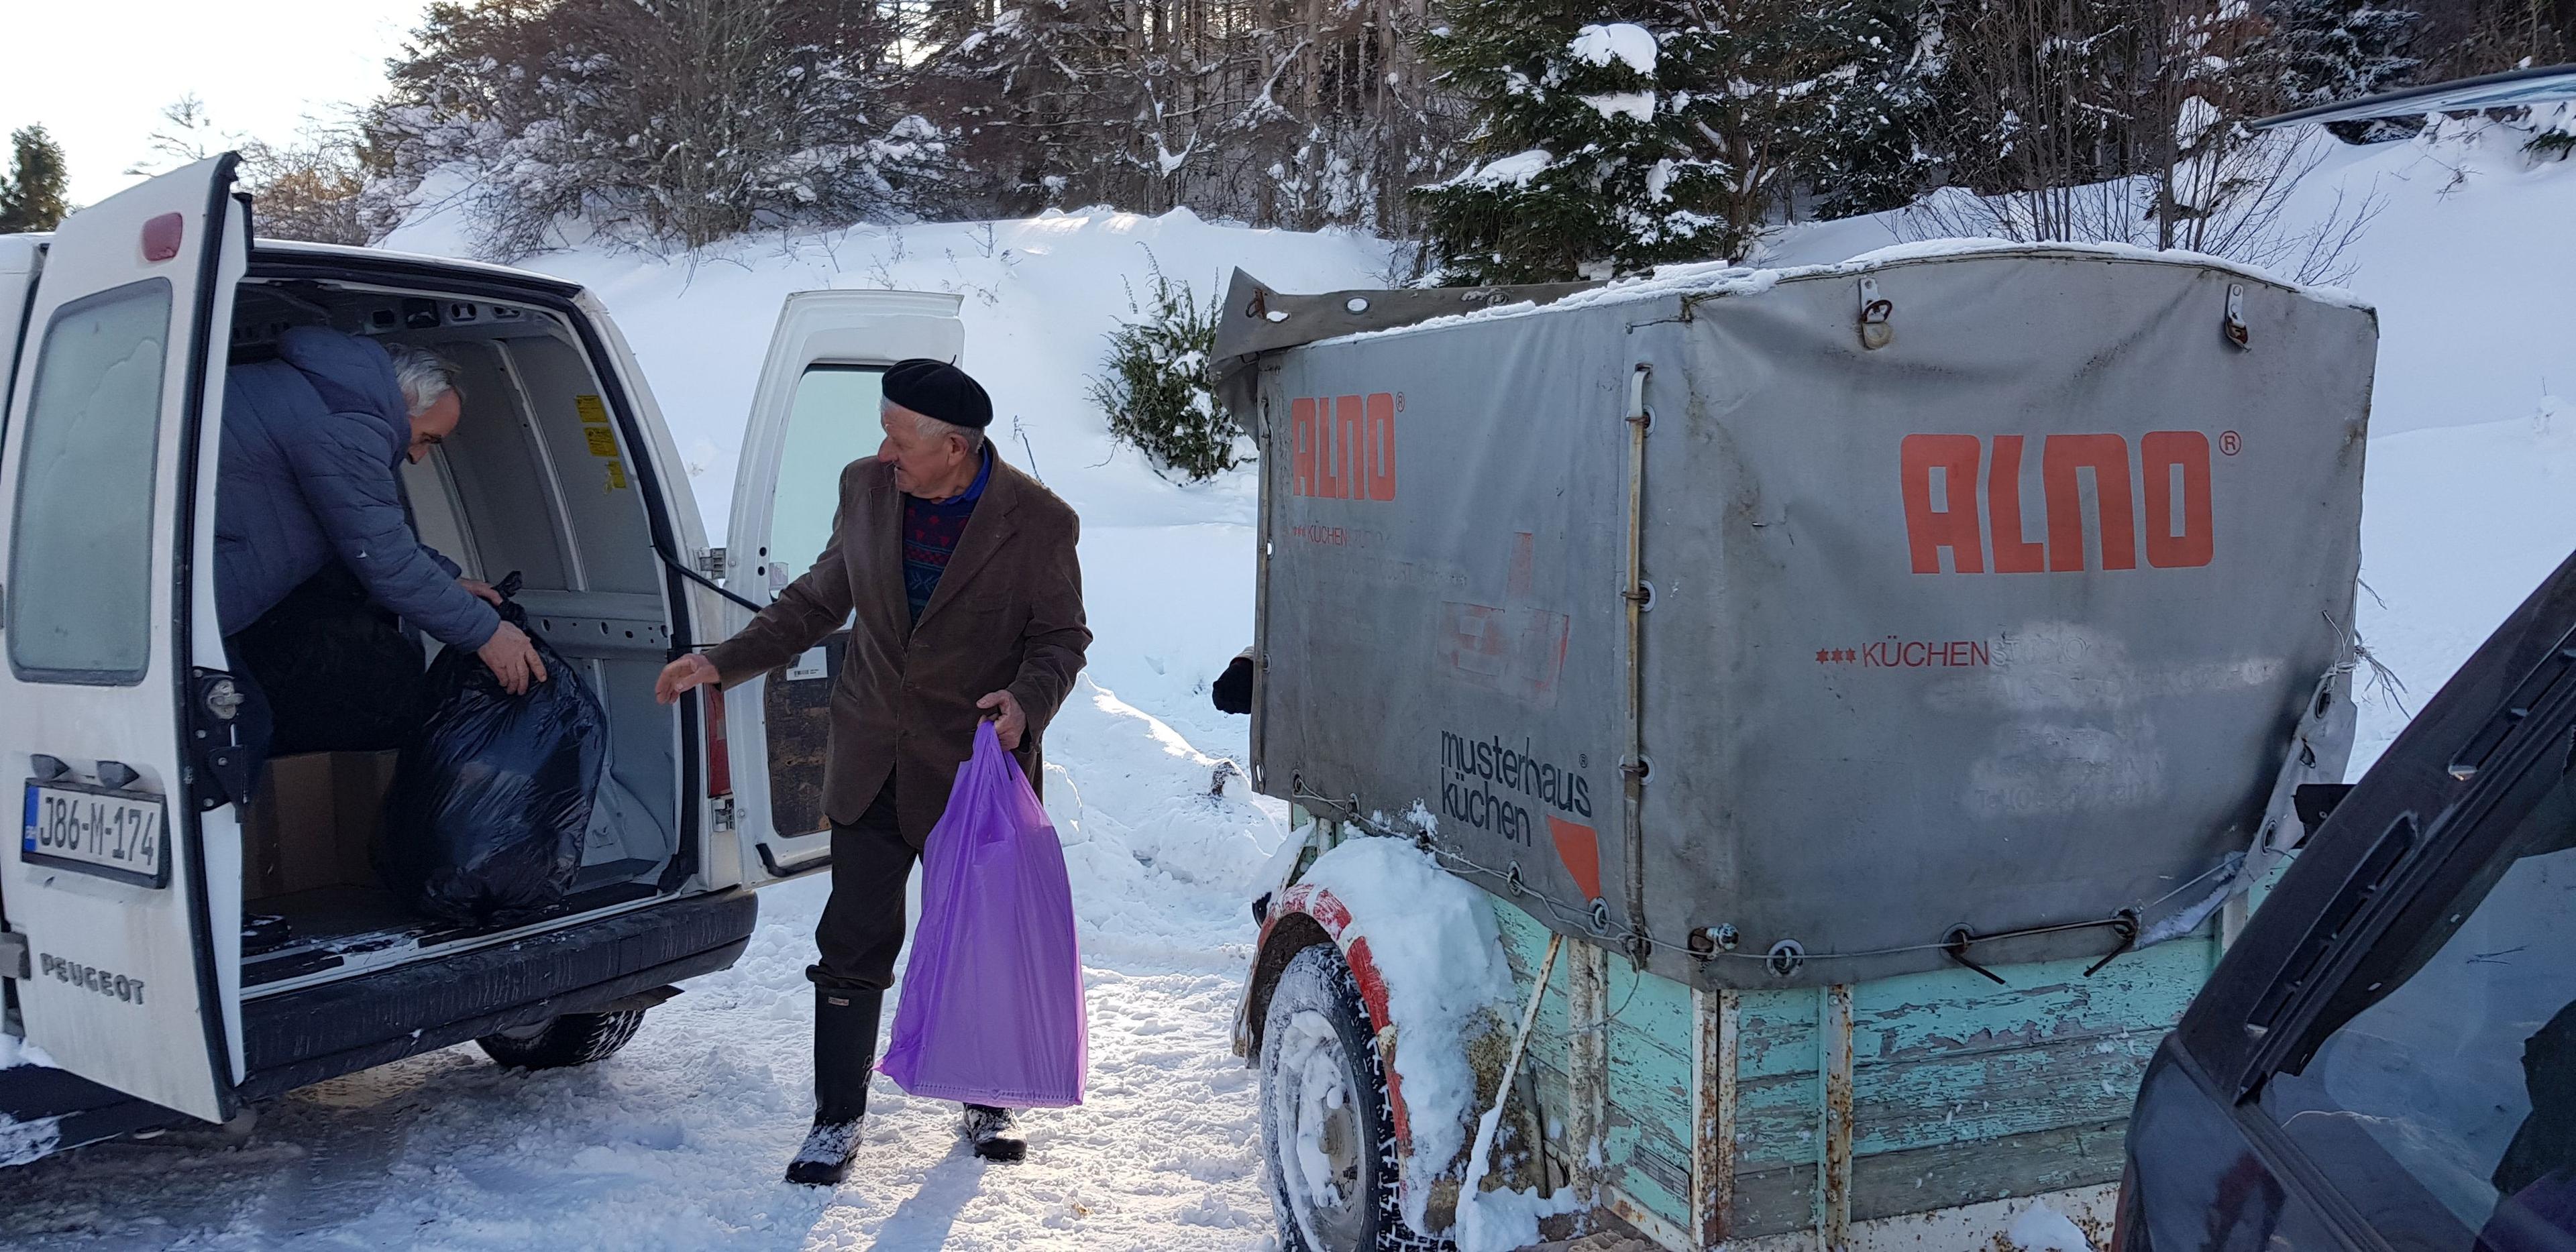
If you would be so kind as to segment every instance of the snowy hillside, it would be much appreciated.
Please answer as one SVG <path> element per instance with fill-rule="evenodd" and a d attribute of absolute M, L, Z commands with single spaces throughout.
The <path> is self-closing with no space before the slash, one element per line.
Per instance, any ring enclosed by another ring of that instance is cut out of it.
<path fill-rule="evenodd" d="M 996 407 L 993 433 L 1007 459 L 1036 473 L 1082 515 L 1086 598 L 1097 638 L 1089 671 L 1101 685 L 1174 719 L 1193 742 L 1240 758 L 1244 719 L 1220 720 L 1195 693 L 1250 639 L 1254 480 L 1242 473 L 1188 489 L 1163 481 L 1131 450 L 1113 449 L 1086 389 L 1102 368 L 1105 335 L 1148 293 L 1154 268 L 1211 300 L 1238 264 L 1287 291 L 1386 286 L 1387 245 L 1359 236 L 1213 227 L 1184 210 L 1153 218 L 1095 210 L 1000 223 L 863 227 L 824 236 L 753 236 L 692 259 L 670 260 L 591 248 L 540 257 L 529 266 L 583 283 L 604 300 L 635 350 L 683 457 L 712 542 L 723 542 L 742 432 L 761 361 L 785 294 L 801 289 L 890 288 L 960 293 L 966 330 L 965 366 L 988 387 Z M 468 238 L 454 217 L 437 215 L 394 234 L 386 247 L 442 255 L 466 255 Z"/>

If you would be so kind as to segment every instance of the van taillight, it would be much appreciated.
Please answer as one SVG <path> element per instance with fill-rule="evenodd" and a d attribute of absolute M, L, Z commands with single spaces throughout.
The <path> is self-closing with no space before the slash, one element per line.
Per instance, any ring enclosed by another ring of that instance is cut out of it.
<path fill-rule="evenodd" d="M 713 684 L 702 688 L 705 693 L 706 738 L 708 763 L 707 793 L 710 798 L 729 796 L 732 790 L 723 690 Z"/>
<path fill-rule="evenodd" d="M 156 263 L 167 261 L 179 254 L 185 233 L 185 219 L 180 213 L 168 213 L 151 218 L 144 223 L 141 233 L 141 250 L 146 261 Z"/>

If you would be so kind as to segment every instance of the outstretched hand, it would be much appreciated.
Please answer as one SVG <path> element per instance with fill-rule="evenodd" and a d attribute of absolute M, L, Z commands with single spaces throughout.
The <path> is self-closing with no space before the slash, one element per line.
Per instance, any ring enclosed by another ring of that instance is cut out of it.
<path fill-rule="evenodd" d="M 684 693 L 696 687 L 720 682 L 718 670 L 707 657 L 698 653 L 689 653 L 669 663 L 658 676 L 655 691 L 657 702 L 666 705 L 675 704 Z"/>
<path fill-rule="evenodd" d="M 1006 690 L 989 693 L 978 701 L 977 707 L 988 712 L 996 724 L 996 735 L 1001 746 L 1006 750 L 1017 751 L 1027 727 L 1025 713 L 1014 696 Z"/>

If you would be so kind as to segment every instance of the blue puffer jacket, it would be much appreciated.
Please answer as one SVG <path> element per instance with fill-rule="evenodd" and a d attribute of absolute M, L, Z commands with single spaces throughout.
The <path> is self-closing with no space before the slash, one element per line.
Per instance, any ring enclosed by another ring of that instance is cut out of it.
<path fill-rule="evenodd" d="M 215 559 L 220 627 L 227 636 L 251 624 L 336 556 L 366 585 L 373 599 L 447 645 L 478 650 L 500 623 L 495 609 L 457 585 L 458 567 L 417 539 L 397 477 L 411 438 L 407 410 L 389 356 L 374 342 L 319 327 L 298 327 L 281 336 L 278 359 L 229 369 L 225 390 L 217 504 Z"/>

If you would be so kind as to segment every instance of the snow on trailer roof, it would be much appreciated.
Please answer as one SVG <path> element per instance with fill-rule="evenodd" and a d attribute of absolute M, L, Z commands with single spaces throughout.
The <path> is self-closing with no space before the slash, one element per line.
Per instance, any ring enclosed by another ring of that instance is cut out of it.
<path fill-rule="evenodd" d="M 2211 255 L 2176 250 L 2162 251 L 2121 244 L 2025 243 L 1988 239 L 1936 239 L 1889 246 L 1838 263 L 1771 269 L 1708 263 L 1662 267 L 1650 276 L 1547 292 L 1544 297 L 1487 305 L 1467 311 L 1345 333 L 1302 338 L 1291 335 L 1267 347 L 1348 343 L 1488 321 L 1678 296 L 1713 297 L 1758 295 L 1782 283 L 1856 275 L 1909 264 L 1977 258 L 2089 259 L 2196 267 L 2229 273 L 2328 304 L 2372 312 L 2372 305 L 2342 288 L 2298 283 L 2245 263 Z"/>

